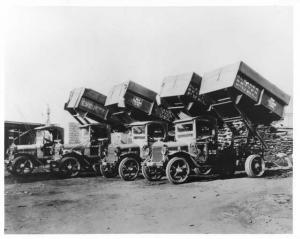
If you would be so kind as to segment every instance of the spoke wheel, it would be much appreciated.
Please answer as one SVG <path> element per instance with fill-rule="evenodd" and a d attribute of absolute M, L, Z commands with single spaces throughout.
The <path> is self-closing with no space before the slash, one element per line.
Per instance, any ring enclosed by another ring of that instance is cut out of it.
<path fill-rule="evenodd" d="M 245 166 L 245 170 L 248 176 L 251 177 L 259 177 L 263 175 L 265 170 L 265 164 L 263 159 L 258 155 L 251 155 L 246 159 Z"/>
<path fill-rule="evenodd" d="M 119 166 L 119 174 L 123 180 L 127 181 L 131 181 L 136 179 L 139 173 L 140 169 L 140 163 L 134 158 L 127 157 L 122 160 Z"/>
<path fill-rule="evenodd" d="M 100 164 L 100 173 L 101 173 L 103 177 L 108 178 L 112 178 L 117 176 L 117 172 L 114 166 L 113 168 L 110 164 L 104 165 Z"/>
<path fill-rule="evenodd" d="M 63 159 L 62 158 L 62 162 L 60 168 L 60 172 L 61 172 L 63 176 L 68 177 L 76 177 L 79 173 L 81 166 L 80 168 L 80 164 L 77 158 L 73 157 L 67 157 Z"/>
<path fill-rule="evenodd" d="M 20 156 L 15 159 L 12 168 L 12 174 L 16 175 L 17 176 L 26 176 L 31 174 L 34 168 L 33 161 L 28 157 L 24 156 Z"/>
<path fill-rule="evenodd" d="M 185 158 L 181 158 L 175 157 L 176 158 L 172 158 L 167 165 L 166 172 L 167 177 L 170 182 L 174 184 L 178 184 L 185 183 L 188 179 L 190 172 L 190 167 L 188 163 Z"/>
<path fill-rule="evenodd" d="M 142 173 L 145 179 L 147 179 L 149 181 L 157 181 L 161 179 L 164 175 L 163 170 L 156 167 L 150 167 L 144 164 L 142 166 Z"/>

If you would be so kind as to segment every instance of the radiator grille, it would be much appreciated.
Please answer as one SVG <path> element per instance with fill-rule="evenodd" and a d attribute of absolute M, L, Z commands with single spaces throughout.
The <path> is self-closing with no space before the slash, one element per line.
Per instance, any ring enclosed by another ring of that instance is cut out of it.
<path fill-rule="evenodd" d="M 154 162 L 158 162 L 162 161 L 162 155 L 161 153 L 162 147 L 154 147 L 152 150 L 152 161 Z"/>
<path fill-rule="evenodd" d="M 108 149 L 108 153 L 106 158 L 107 160 L 107 162 L 113 162 L 117 160 L 115 154 L 115 147 L 111 146 L 109 146 Z"/>

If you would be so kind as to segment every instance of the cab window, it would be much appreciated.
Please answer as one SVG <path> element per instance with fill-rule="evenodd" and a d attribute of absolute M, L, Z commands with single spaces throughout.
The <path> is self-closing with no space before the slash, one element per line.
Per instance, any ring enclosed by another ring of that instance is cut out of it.
<path fill-rule="evenodd" d="M 145 137 L 145 132 L 146 126 L 144 125 L 140 125 L 142 126 L 133 126 L 132 129 L 132 133 L 133 139 L 145 139 L 146 135 Z"/>
<path fill-rule="evenodd" d="M 85 144 L 89 142 L 90 140 L 90 135 L 89 128 L 82 128 L 80 129 L 81 133 L 80 138 L 80 142 L 81 144 Z"/>
<path fill-rule="evenodd" d="M 144 135 L 145 133 L 145 125 L 141 126 L 134 126 L 132 129 L 133 135 Z"/>
<path fill-rule="evenodd" d="M 205 122 L 198 121 L 196 124 L 196 129 L 197 137 L 208 136 L 213 136 L 214 130 L 213 130 L 211 125 L 209 123 Z"/>
<path fill-rule="evenodd" d="M 176 126 L 177 130 L 177 131 L 181 133 L 182 132 L 186 132 L 193 131 L 193 124 L 192 122 L 190 123 L 185 123 L 179 124 Z"/>
<path fill-rule="evenodd" d="M 163 126 L 164 125 L 158 124 L 150 124 L 148 127 L 148 135 L 149 137 L 154 139 L 155 138 L 164 138 L 165 136 L 165 130 Z"/>

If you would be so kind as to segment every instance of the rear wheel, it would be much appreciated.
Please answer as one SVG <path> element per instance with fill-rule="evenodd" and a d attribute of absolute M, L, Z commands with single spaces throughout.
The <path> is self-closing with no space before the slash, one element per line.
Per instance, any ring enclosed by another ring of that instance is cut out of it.
<path fill-rule="evenodd" d="M 11 173 L 16 176 L 26 176 L 31 174 L 34 168 L 33 160 L 26 156 L 20 156 L 15 159 L 12 165 L 12 168 Z"/>
<path fill-rule="evenodd" d="M 258 155 L 249 155 L 251 156 L 247 157 L 245 164 L 245 170 L 248 176 L 251 177 L 259 177 L 263 175 L 265 170 L 265 165 L 264 161 L 262 157 Z"/>
<path fill-rule="evenodd" d="M 127 157 L 128 158 L 124 158 L 120 163 L 119 168 L 119 174 L 123 180 L 127 181 L 131 181 L 136 179 L 139 173 L 140 169 L 140 163 L 135 158 Z"/>
<path fill-rule="evenodd" d="M 79 173 L 81 166 L 80 168 L 80 164 L 77 158 L 73 157 L 65 157 L 67 158 L 63 158 L 60 167 L 60 173 L 65 177 L 76 177 Z"/>
<path fill-rule="evenodd" d="M 190 172 L 190 167 L 186 159 L 184 158 L 174 157 L 176 158 L 172 158 L 168 163 L 166 169 L 166 174 L 169 181 L 174 184 L 178 184 L 185 183 L 188 179 Z"/>
<path fill-rule="evenodd" d="M 164 175 L 163 170 L 159 168 L 155 167 L 150 167 L 144 164 L 142 166 L 142 173 L 145 179 L 147 179 L 149 181 L 157 181 L 161 179 Z"/>

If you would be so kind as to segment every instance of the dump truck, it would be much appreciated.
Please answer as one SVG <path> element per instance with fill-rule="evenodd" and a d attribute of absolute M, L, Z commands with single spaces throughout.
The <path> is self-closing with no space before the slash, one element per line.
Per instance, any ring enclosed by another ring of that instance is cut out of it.
<path fill-rule="evenodd" d="M 83 88 L 72 90 L 68 101 L 65 105 L 65 109 L 83 126 L 79 127 L 83 130 L 88 128 L 95 127 L 95 124 L 91 124 L 91 120 L 95 121 L 107 127 L 102 127 L 102 136 L 98 135 L 97 143 L 93 143 L 93 147 L 99 147 L 98 154 L 91 155 L 89 148 L 92 141 L 88 140 L 77 145 L 65 145 L 61 161 L 61 170 L 65 175 L 72 176 L 78 175 L 78 172 L 84 168 L 83 165 L 90 165 L 96 172 L 101 173 L 106 177 L 111 177 L 116 176 L 120 172 L 121 177 L 126 180 L 133 180 L 134 176 L 127 177 L 127 171 L 134 167 L 126 168 L 126 167 L 137 160 L 139 166 L 141 161 L 140 147 L 148 145 L 156 139 L 155 135 L 160 133 L 164 136 L 159 138 L 166 138 L 166 125 L 165 121 L 171 122 L 176 117 L 162 105 L 158 105 L 156 101 L 157 93 L 131 81 L 114 86 L 108 96 L 108 97 L 91 89 Z M 135 137 L 134 134 L 138 128 L 142 128 L 144 124 L 146 134 Z M 121 162 L 125 157 L 127 162 L 122 164 L 122 170 L 118 170 Z M 134 157 L 133 153 L 137 153 L 138 157 Z M 131 152 L 130 156 L 127 152 Z M 138 125 L 134 126 L 135 122 Z"/>
<path fill-rule="evenodd" d="M 132 139 L 132 143 L 122 144 L 115 144 L 112 142 L 108 147 L 106 156 L 102 159 L 101 166 L 101 172 L 106 177 L 113 177 L 119 174 L 123 180 L 133 180 L 139 175 L 141 164 L 144 160 L 145 154 L 152 144 L 157 141 L 166 141 L 168 134 L 168 124 L 171 124 L 176 117 L 163 103 L 158 104 L 157 100 L 158 94 L 155 92 L 132 81 L 128 81 L 117 85 L 113 87 L 108 95 L 105 105 L 115 118 L 116 117 L 121 121 L 128 125 Z"/>
<path fill-rule="evenodd" d="M 52 171 L 55 171 L 58 166 L 56 163 L 57 158 L 59 158 L 62 151 L 62 146 L 64 138 L 64 129 L 56 125 L 51 124 L 49 125 L 41 126 L 27 131 L 22 134 L 17 138 L 15 138 L 10 146 L 6 152 L 8 157 L 5 160 L 5 164 L 8 171 L 12 174 L 16 176 L 27 176 L 31 174 L 36 168 L 41 168 Z M 16 144 L 17 140 L 20 144 Z M 26 144 L 22 143 L 26 141 Z"/>
<path fill-rule="evenodd" d="M 166 174 L 171 183 L 185 183 L 192 173 L 215 173 L 230 176 L 236 169 L 244 169 L 249 177 L 258 177 L 264 174 L 265 166 L 272 167 L 272 163 L 265 164 L 264 153 L 268 147 L 258 131 L 259 125 L 264 125 L 268 126 L 273 122 L 281 119 L 283 115 L 283 109 L 289 102 L 290 97 L 277 87 L 268 81 L 243 62 L 239 62 L 232 65 L 226 66 L 209 73 L 204 74 L 199 91 L 200 98 L 206 113 L 193 117 L 186 117 L 181 120 L 175 121 L 175 142 L 157 142 L 152 145 L 151 154 L 142 166 L 142 172 L 147 180 L 155 180 Z"/>
<path fill-rule="evenodd" d="M 59 170 L 62 175 L 66 177 L 76 177 L 80 172 L 89 171 L 94 171 L 96 175 L 100 175 L 100 161 L 104 154 L 104 150 L 107 148 L 112 128 L 117 129 L 124 129 L 124 125 L 110 114 L 109 110 L 105 106 L 106 96 L 94 90 L 87 88 L 76 88 L 71 91 L 68 100 L 65 104 L 64 109 L 70 113 L 80 124 L 79 129 L 79 144 L 65 144 L 59 162 Z"/>

